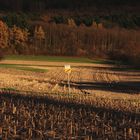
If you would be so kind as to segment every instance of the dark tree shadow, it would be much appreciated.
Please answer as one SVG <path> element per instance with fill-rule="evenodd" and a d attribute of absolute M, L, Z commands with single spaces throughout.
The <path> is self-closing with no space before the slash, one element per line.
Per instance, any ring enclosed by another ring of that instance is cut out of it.
<path fill-rule="evenodd" d="M 90 89 L 95 90 L 93 89 L 98 90 L 109 91 L 121 93 L 139 94 L 140 92 L 140 81 L 133 81 L 131 82 L 113 82 L 109 83 L 105 82 L 71 82 L 71 87 L 77 88 L 80 89 L 88 89 L 86 90 Z"/>

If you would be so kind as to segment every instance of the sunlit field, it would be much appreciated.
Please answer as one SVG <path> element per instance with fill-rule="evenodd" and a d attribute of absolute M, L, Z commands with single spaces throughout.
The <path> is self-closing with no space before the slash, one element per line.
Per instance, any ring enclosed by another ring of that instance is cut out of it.
<path fill-rule="evenodd" d="M 34 56 L 30 57 L 26 56 L 8 56 L 0 62 L 0 77 L 1 81 L 0 86 L 0 130 L 1 137 L 4 139 L 20 139 L 18 140 L 33 139 L 43 140 L 52 139 L 58 139 L 91 140 L 98 139 L 102 140 L 106 139 L 111 140 L 116 139 L 125 140 L 132 139 L 139 140 L 140 134 L 140 104 L 139 69 L 129 67 L 125 65 L 121 66 L 116 63 L 105 60 L 92 60 L 85 58 L 55 57 L 48 57 Z M 68 76 L 64 69 L 64 65 L 70 64 L 72 69 L 70 75 L 70 92 L 69 92 L 67 80 Z"/>
<path fill-rule="evenodd" d="M 140 140 L 140 0 L 48 0 L 0 0 L 0 140 Z"/>

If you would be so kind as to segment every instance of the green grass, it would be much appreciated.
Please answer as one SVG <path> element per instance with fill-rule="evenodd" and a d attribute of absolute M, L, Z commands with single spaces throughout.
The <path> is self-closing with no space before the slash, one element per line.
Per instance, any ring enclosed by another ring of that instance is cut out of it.
<path fill-rule="evenodd" d="M 24 65 L 12 64 L 0 64 L 0 68 L 11 68 L 19 70 L 29 71 L 36 72 L 46 72 L 49 70 L 37 68 L 28 67 L 28 65 Z"/>
<path fill-rule="evenodd" d="M 17 67 L 16 69 L 27 71 L 40 72 L 47 72 L 49 70 L 36 68 L 26 67 Z"/>
<path fill-rule="evenodd" d="M 0 90 L 7 91 L 7 90 L 12 91 L 16 91 L 16 88 L 8 87 L 6 88 L 0 88 Z"/>
<path fill-rule="evenodd" d="M 93 60 L 88 58 L 82 57 L 66 57 L 62 56 L 64 57 L 60 56 L 40 56 L 26 55 L 28 56 L 22 55 L 8 55 L 10 56 L 6 56 L 5 59 L 6 60 L 18 60 L 33 61 L 42 61 L 57 62 L 67 62 L 82 63 L 93 63 L 104 64 L 108 63 L 109 64 L 113 63 L 112 61 L 104 60 L 97 60 L 99 59 L 95 60 L 97 59 Z"/>

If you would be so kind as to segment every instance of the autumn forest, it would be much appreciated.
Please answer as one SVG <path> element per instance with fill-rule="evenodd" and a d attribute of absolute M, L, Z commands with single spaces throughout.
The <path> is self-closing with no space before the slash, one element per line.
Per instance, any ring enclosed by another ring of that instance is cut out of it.
<path fill-rule="evenodd" d="M 18 54 L 45 55 L 80 56 L 84 56 L 92 58 L 96 57 L 100 58 L 104 58 L 122 61 L 126 63 L 130 63 L 138 65 L 140 61 L 140 15 L 138 14 L 139 8 L 139 1 L 133 0 L 125 0 L 121 1 L 117 0 L 101 1 L 93 0 L 95 1 L 87 0 L 89 1 L 81 0 L 71 2 L 70 0 L 59 0 L 59 2 L 56 0 L 49 1 L 41 0 L 31 1 L 4 0 L 6 1 L 1 0 L 0 11 L 0 46 L 1 52 L 5 52 L 2 54 Z M 122 11 L 119 10 L 123 7 Z M 14 3 L 13 5 L 10 3 Z"/>

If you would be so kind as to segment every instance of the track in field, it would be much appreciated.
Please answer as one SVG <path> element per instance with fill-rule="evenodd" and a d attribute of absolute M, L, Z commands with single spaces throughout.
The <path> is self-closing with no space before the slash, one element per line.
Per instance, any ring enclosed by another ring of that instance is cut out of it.
<path fill-rule="evenodd" d="M 129 81 L 125 81 L 120 73 L 107 70 L 95 70 L 83 68 L 77 69 L 75 68 L 70 75 L 70 80 L 71 88 L 74 88 L 79 90 L 79 92 L 82 91 L 94 90 L 99 90 L 110 91 L 126 93 L 139 93 L 140 91 L 140 82 L 138 81 Z M 62 68 L 60 68 L 56 71 L 53 71 L 47 74 L 50 75 L 51 75 L 50 81 L 53 81 L 57 83 L 62 86 L 67 86 L 67 74 L 65 73 L 64 72 Z"/>

